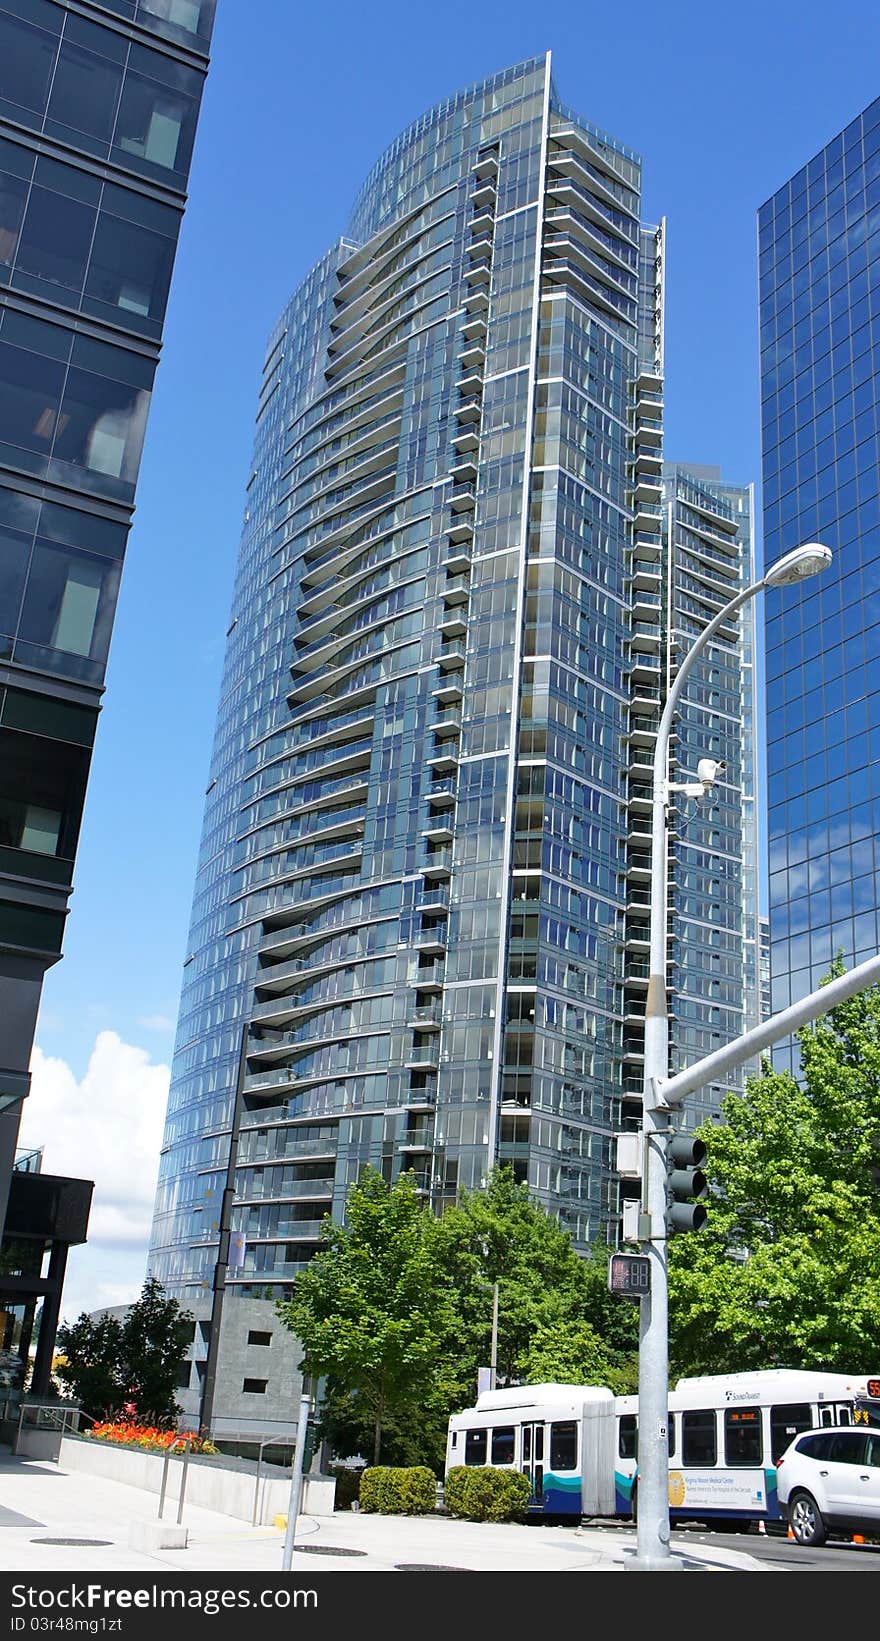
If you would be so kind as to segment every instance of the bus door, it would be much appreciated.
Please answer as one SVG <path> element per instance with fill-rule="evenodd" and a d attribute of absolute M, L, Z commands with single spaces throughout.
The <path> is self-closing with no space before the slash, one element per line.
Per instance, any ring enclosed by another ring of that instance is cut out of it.
<path fill-rule="evenodd" d="M 841 1402 L 834 1404 L 823 1404 L 819 1410 L 821 1426 L 828 1427 L 838 1425 L 848 1425 L 852 1423 L 852 1404 L 848 1402 Z"/>
<path fill-rule="evenodd" d="M 531 1487 L 531 1495 L 530 1504 L 541 1504 L 543 1500 L 544 1456 L 544 1423 L 529 1423 L 522 1426 L 521 1468 L 523 1473 L 529 1476 Z"/>

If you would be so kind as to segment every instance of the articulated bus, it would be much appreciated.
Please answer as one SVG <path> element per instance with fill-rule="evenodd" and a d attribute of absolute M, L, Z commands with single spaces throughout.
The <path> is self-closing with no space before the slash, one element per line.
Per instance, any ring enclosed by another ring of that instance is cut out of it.
<path fill-rule="evenodd" d="M 880 1377 L 776 1369 L 762 1371 L 680 1379 L 669 1394 L 669 1502 L 672 1521 L 697 1520 L 729 1530 L 746 1530 L 751 1521 L 782 1521 L 776 1493 L 776 1463 L 791 1441 L 804 1430 L 864 1422 L 880 1427 Z M 638 1397 L 616 1397 L 605 1387 L 545 1384 L 483 1392 L 473 1407 L 449 1419 L 446 1469 L 463 1464 L 522 1470 L 531 1481 L 529 1516 L 607 1517 L 635 1521 L 638 1495 Z"/>

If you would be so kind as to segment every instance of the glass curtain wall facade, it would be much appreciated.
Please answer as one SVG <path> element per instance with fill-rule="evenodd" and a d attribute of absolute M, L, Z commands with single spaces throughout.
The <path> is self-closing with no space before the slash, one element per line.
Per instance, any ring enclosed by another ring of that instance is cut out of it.
<path fill-rule="evenodd" d="M 877 951 L 880 850 L 880 672 L 880 441 L 878 437 L 878 376 L 880 372 L 880 101 L 874 102 L 760 208 L 759 216 L 765 560 L 769 563 L 802 541 L 817 539 L 829 544 L 836 558 L 824 575 L 802 589 L 767 594 L 766 621 L 769 799 L 769 879 L 772 1012 L 777 1011 L 817 987 L 838 952 L 849 968 Z M 780 1063 L 792 1063 L 790 1046 L 777 1051 Z"/>
<path fill-rule="evenodd" d="M 707 800 L 674 795 L 670 829 L 669 904 L 670 1067 L 675 1072 L 714 1051 L 758 1021 L 760 1002 L 758 963 L 756 806 L 754 726 L 754 605 L 748 602 L 694 666 L 676 721 L 673 780 L 694 777 L 700 757 L 711 756 L 725 765 Z M 663 465 L 664 534 L 662 616 L 667 687 L 692 643 L 731 597 L 754 580 L 753 489 L 723 483 L 716 467 Z M 741 1088 L 742 1074 L 702 1090 L 688 1102 L 687 1126 L 718 1114 L 723 1093 Z"/>
<path fill-rule="evenodd" d="M 4 1212 L 44 971 L 59 958 L 118 588 L 207 60 L 215 0 L 118 0 L 68 5 L 58 0 L 0 0 L 0 1109 L 0 1223 Z"/>
<path fill-rule="evenodd" d="M 233 1121 L 238 1110 L 227 1295 L 281 1297 L 318 1246 L 322 1214 L 342 1216 L 347 1191 L 367 1162 L 390 1180 L 407 1168 L 438 1212 L 461 1186 L 478 1187 L 495 1160 L 511 1164 L 584 1249 L 596 1236 L 616 1241 L 618 1201 L 611 1137 L 639 1114 L 642 1081 L 627 1056 L 623 979 L 636 951 L 639 830 L 629 808 L 635 749 L 656 730 L 662 683 L 660 647 L 642 645 L 641 589 L 657 622 L 663 551 L 661 494 L 663 229 L 641 227 L 639 158 L 562 105 L 543 57 L 520 65 L 451 98 L 403 133 L 367 178 L 344 238 L 308 276 L 279 320 L 266 356 L 195 894 L 150 1257 L 151 1270 L 196 1309 L 213 1283 Z M 728 500 L 715 500 L 728 534 L 737 535 Z"/>

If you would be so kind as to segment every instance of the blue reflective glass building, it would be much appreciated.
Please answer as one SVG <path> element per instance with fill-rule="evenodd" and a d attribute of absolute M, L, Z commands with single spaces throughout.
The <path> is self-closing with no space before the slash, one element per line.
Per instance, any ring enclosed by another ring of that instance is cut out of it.
<path fill-rule="evenodd" d="M 348 233 L 309 274 L 282 315 L 267 348 L 206 807 L 152 1240 L 151 1270 L 197 1309 L 211 1298 L 225 1193 L 232 1194 L 230 1267 L 221 1359 L 242 1362 L 241 1386 L 255 1383 L 246 1331 L 227 1317 L 283 1293 L 317 1248 L 323 1214 L 342 1215 L 348 1189 L 368 1162 L 390 1179 L 409 1168 L 436 1210 L 505 1161 L 565 1223 L 579 1247 L 618 1233 L 612 1135 L 641 1109 L 648 826 L 642 788 L 670 658 L 662 484 L 663 228 L 642 226 L 639 157 L 562 104 L 544 58 L 523 63 L 449 99 L 406 130 L 375 166 L 355 204 Z M 690 563 L 704 563 L 699 589 L 681 583 L 680 643 L 743 571 L 743 536 L 729 498 L 696 483 Z M 237 1428 L 269 1407 L 246 1392 L 233 1418 Z"/>
<path fill-rule="evenodd" d="M 773 1012 L 816 987 L 839 951 L 849 967 L 877 951 L 880 790 L 876 756 L 880 726 L 880 445 L 878 441 L 878 374 L 880 370 L 880 105 L 878 100 L 802 168 L 759 212 L 759 227 L 765 552 L 767 563 L 803 540 L 820 539 L 835 551 L 833 567 L 802 590 L 768 594 L 766 607 L 771 978 Z"/>
<path fill-rule="evenodd" d="M 43 975 L 60 956 L 84 797 L 118 589 L 205 73 L 215 0 L 0 0 L 0 1226 L 4 1217 Z M 8 1328 L 21 1331 L 20 1307 L 8 1301 L 0 1342 L 6 1349 Z"/>

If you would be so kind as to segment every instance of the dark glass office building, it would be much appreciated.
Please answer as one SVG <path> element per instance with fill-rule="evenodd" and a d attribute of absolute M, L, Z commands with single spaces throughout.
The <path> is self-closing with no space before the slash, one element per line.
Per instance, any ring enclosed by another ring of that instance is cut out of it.
<path fill-rule="evenodd" d="M 770 593 L 766 603 L 771 974 L 773 1012 L 817 987 L 838 951 L 849 967 L 877 951 L 877 911 L 880 896 L 880 494 L 880 99 L 859 116 L 760 208 L 759 224 L 765 556 L 767 564 L 802 541 L 819 538 L 835 552 L 832 567 L 802 589 Z"/>
<path fill-rule="evenodd" d="M 266 353 L 197 877 L 152 1240 L 151 1269 L 207 1321 L 219 1251 L 231 1245 L 219 1362 L 240 1364 L 223 1412 L 236 1429 L 285 1403 L 274 1369 L 284 1345 L 251 1345 L 278 1322 L 265 1300 L 283 1295 L 318 1247 L 323 1214 L 342 1216 L 348 1189 L 368 1162 L 390 1179 L 408 1168 L 436 1210 L 507 1162 L 584 1249 L 596 1238 L 616 1239 L 619 1208 L 612 1135 L 640 1117 L 650 844 L 644 781 L 671 656 L 662 486 L 664 228 L 642 225 L 640 159 L 562 103 L 544 58 L 520 64 L 450 98 L 407 129 L 373 168 L 355 205 L 347 234 L 305 278 L 275 327 Z M 681 644 L 738 584 L 747 536 L 729 495 L 682 477 L 677 508 L 676 641 Z M 729 995 L 715 991 L 716 1033 L 727 1030 Z M 681 1024 L 681 1053 L 710 1016 Z M 739 802 L 739 757 L 724 814 Z M 195 1374 L 186 1411 L 197 1412 Z"/>
<path fill-rule="evenodd" d="M 113 619 L 205 73 L 215 0 L 0 0 L 0 1218 L 3 1222 L 43 976 L 59 958 Z"/>

